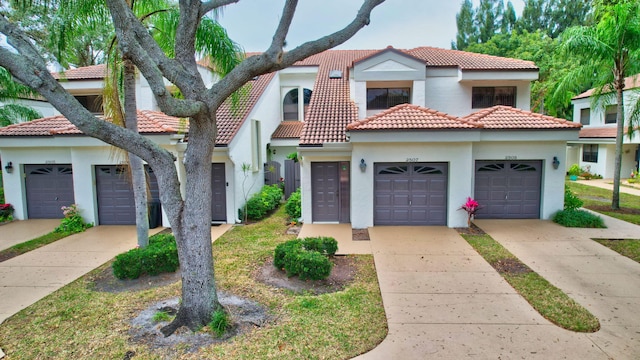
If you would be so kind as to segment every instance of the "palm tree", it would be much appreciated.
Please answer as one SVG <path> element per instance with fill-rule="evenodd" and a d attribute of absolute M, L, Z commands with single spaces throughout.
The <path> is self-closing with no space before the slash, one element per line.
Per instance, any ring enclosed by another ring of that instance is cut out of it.
<path fill-rule="evenodd" d="M 595 89 L 594 104 L 602 103 L 602 95 L 615 93 L 617 104 L 617 128 L 613 194 L 611 207 L 615 210 L 619 209 L 619 192 L 625 119 L 623 90 L 625 85 L 625 78 L 640 72 L 640 3 L 636 0 L 597 0 L 595 4 L 594 13 L 596 21 L 595 25 L 589 26 L 572 27 L 566 30 L 562 37 L 562 49 L 568 53 L 579 58 L 579 65 L 567 73 L 558 84 L 555 93 L 555 97 L 562 97 L 573 85 L 591 81 Z M 634 129 L 640 121 L 639 111 L 628 111 L 628 136 L 631 137 Z"/>
<path fill-rule="evenodd" d="M 40 113 L 32 108 L 27 106 L 12 102 L 12 100 L 22 97 L 26 97 L 33 96 L 35 93 L 29 88 L 14 81 L 10 73 L 4 68 L 0 67 L 0 102 L 5 103 L 0 105 L 0 127 L 23 121 L 27 121 L 42 117 Z"/>

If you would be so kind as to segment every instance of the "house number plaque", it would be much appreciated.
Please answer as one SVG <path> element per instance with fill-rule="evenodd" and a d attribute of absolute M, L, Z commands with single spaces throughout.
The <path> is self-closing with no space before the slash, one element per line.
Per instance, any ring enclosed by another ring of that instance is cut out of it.
<path fill-rule="evenodd" d="M 517 156 L 513 156 L 514 155 L 510 156 L 505 156 L 505 160 L 517 160 Z"/>
<path fill-rule="evenodd" d="M 409 162 L 410 163 L 419 161 L 419 158 L 406 158 L 406 162 Z"/>

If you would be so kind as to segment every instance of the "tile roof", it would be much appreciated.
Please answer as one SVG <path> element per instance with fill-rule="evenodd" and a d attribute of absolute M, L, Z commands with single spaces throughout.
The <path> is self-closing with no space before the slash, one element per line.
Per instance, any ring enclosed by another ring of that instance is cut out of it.
<path fill-rule="evenodd" d="M 524 70 L 537 71 L 538 67 L 531 61 L 507 58 L 475 53 L 431 47 L 420 47 L 403 51 L 417 58 L 426 61 L 428 67 L 457 67 L 463 70 Z"/>
<path fill-rule="evenodd" d="M 228 99 L 218 108 L 217 115 L 217 121 L 218 135 L 216 139 L 216 146 L 225 145 L 229 144 L 255 106 L 263 92 L 274 77 L 274 73 L 261 75 L 255 80 L 250 81 L 246 86 L 250 87 L 248 93 L 241 96 L 239 102 L 236 107 L 232 106 L 232 101 Z"/>
<path fill-rule="evenodd" d="M 640 74 L 636 74 L 625 78 L 625 85 L 624 89 L 626 90 L 628 89 L 632 89 L 640 87 Z M 575 100 L 589 97 L 594 94 L 596 88 L 592 88 L 572 98 L 572 100 Z M 607 87 L 607 89 L 605 91 L 609 89 Z"/>
<path fill-rule="evenodd" d="M 566 120 L 506 106 L 500 105 L 478 111 L 462 118 L 462 119 L 476 124 L 480 127 L 486 129 L 498 129 L 502 130 L 511 129 L 578 129 L 582 127 L 582 124 L 571 122 Z"/>
<path fill-rule="evenodd" d="M 431 109 L 409 104 L 401 104 L 365 119 L 354 122 L 347 126 L 347 130 L 353 131 L 362 130 L 401 130 L 424 129 L 434 130 L 437 129 L 473 129 L 478 127 L 456 117 Z"/>
<path fill-rule="evenodd" d="M 617 136 L 617 126 L 606 126 L 604 127 L 587 127 L 582 129 L 579 133 L 579 138 L 606 138 L 615 139 Z M 626 126 L 623 130 L 625 136 L 628 134 L 628 128 Z M 634 132 L 640 131 L 640 128 L 635 128 Z"/>
<path fill-rule="evenodd" d="M 299 121 L 284 121 L 280 123 L 280 124 L 274 132 L 271 137 L 273 139 L 299 139 L 304 123 Z"/>
<path fill-rule="evenodd" d="M 99 65 L 88 66 L 72 69 L 70 69 L 63 72 L 52 73 L 53 77 L 60 80 L 62 79 L 67 80 L 88 80 L 103 79 L 106 74 L 107 68 L 106 64 L 101 64 Z"/>
<path fill-rule="evenodd" d="M 82 132 L 62 115 L 51 116 L 44 118 L 0 128 L 0 137 L 27 136 L 43 136 L 66 135 L 82 135 Z M 178 118 L 169 116 L 163 113 L 149 110 L 138 111 L 138 131 L 143 134 L 153 134 L 176 133 L 187 129 L 188 123 L 182 121 Z"/>

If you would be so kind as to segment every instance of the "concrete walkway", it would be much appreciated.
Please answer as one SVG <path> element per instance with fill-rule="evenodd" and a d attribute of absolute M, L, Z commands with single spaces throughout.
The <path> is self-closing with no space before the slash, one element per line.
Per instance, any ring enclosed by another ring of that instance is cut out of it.
<path fill-rule="evenodd" d="M 558 287 L 591 312 L 600 320 L 601 330 L 595 333 L 586 335 L 601 351 L 612 359 L 640 359 L 640 283 L 640 264 L 618 254 L 595 242 L 590 238 L 640 238 L 640 226 L 628 223 L 602 215 L 609 229 L 579 229 L 565 228 L 549 221 L 533 220 L 477 220 L 477 224 L 516 256 L 553 284 Z"/>
<path fill-rule="evenodd" d="M 118 254 L 137 246 L 135 226 L 98 226 L 81 233 L 72 235 L 48 245 L 0 263 L 0 323 L 14 314 L 103 264 Z M 212 240 L 216 239 L 232 227 L 228 223 L 212 228 Z M 150 234 L 161 232 L 163 228 L 151 229 Z M 5 239 L 5 234 L 3 226 L 0 239 Z"/>
<path fill-rule="evenodd" d="M 597 187 L 609 190 L 613 190 L 613 179 L 594 179 L 590 180 L 579 180 L 574 182 L 582 184 Z M 628 184 L 625 180 L 619 189 L 621 193 L 625 193 L 640 196 L 640 184 Z"/>
<path fill-rule="evenodd" d="M 38 237 L 46 234 L 54 230 L 54 229 L 61 224 L 59 219 L 32 219 L 30 220 L 14 221 L 10 223 L 0 226 L 0 251 L 11 247 L 15 245 Z"/>

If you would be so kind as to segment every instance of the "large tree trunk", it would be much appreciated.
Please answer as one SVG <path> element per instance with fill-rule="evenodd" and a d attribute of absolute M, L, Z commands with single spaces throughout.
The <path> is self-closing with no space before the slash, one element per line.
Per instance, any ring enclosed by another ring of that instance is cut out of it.
<path fill-rule="evenodd" d="M 190 134 L 189 143 L 185 156 L 186 184 L 186 192 L 183 210 L 179 220 L 179 225 L 172 230 L 178 245 L 178 250 L 182 280 L 182 302 L 176 317 L 173 322 L 161 329 L 162 333 L 166 336 L 170 335 L 181 326 L 186 326 L 194 331 L 210 322 L 212 314 L 217 310 L 222 308 L 218 300 L 214 272 L 211 239 L 211 157 L 214 146 L 215 132 L 215 122 L 207 119 L 192 119 L 190 123 Z"/>
<path fill-rule="evenodd" d="M 617 211 L 620 207 L 620 186 L 622 162 L 622 154 L 624 131 L 624 105 L 623 101 L 624 79 L 624 74 L 620 71 L 616 71 L 615 87 L 616 91 L 617 103 L 616 126 L 617 127 L 616 138 L 615 155 L 614 178 L 612 200 L 611 208 Z"/>
<path fill-rule="evenodd" d="M 149 238 L 149 228 L 147 202 L 147 192 L 146 179 L 143 160 L 129 151 L 128 155 L 132 181 L 134 197 L 136 220 L 137 238 L 138 246 L 142 248 L 148 246 Z M 135 66 L 129 59 L 124 59 L 124 96 L 125 122 L 126 128 L 134 132 L 138 132 L 137 125 L 137 114 L 135 80 Z"/>

